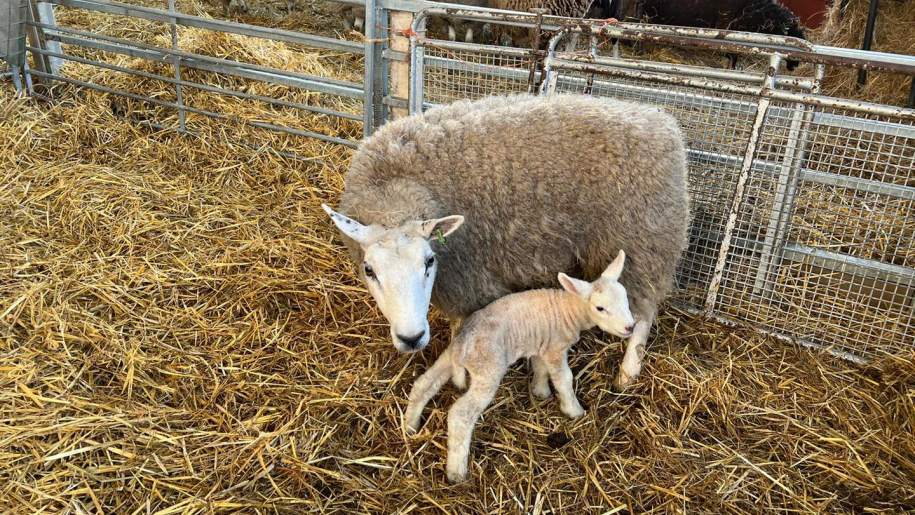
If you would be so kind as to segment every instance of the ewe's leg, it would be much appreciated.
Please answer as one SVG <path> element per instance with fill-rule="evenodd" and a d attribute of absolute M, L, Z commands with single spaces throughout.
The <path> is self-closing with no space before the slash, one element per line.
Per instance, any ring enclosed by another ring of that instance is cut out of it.
<path fill-rule="evenodd" d="M 450 378 L 452 371 L 451 355 L 452 347 L 448 346 L 431 367 L 415 381 L 409 395 L 409 401 L 405 416 L 405 428 L 408 433 L 419 431 L 423 408 Z"/>
<path fill-rule="evenodd" d="M 470 443 L 474 427 L 479 417 L 488 405 L 492 402 L 505 371 L 490 370 L 488 376 L 472 375 L 470 389 L 454 403 L 449 412 L 448 421 L 448 436 L 447 477 L 452 482 L 457 482 L 466 478 L 467 474 Z"/>
<path fill-rule="evenodd" d="M 549 375 L 547 365 L 540 356 L 532 356 L 530 359 L 531 366 L 533 371 L 532 388 L 532 392 L 534 396 L 541 399 L 545 399 L 549 397 L 551 393 L 549 382 Z"/>
<path fill-rule="evenodd" d="M 585 414 L 585 412 L 574 394 L 573 381 L 573 376 L 567 361 L 567 352 L 562 352 L 560 355 L 547 358 L 546 363 L 549 369 L 549 374 L 552 379 L 560 405 L 561 411 L 571 418 L 577 418 Z"/>
<path fill-rule="evenodd" d="M 657 313 L 656 305 L 646 302 L 640 302 L 635 315 L 637 321 L 632 334 L 629 338 L 619 372 L 612 386 L 615 391 L 620 392 L 634 380 L 640 374 L 644 357 L 647 352 L 646 348 L 650 330 Z"/>

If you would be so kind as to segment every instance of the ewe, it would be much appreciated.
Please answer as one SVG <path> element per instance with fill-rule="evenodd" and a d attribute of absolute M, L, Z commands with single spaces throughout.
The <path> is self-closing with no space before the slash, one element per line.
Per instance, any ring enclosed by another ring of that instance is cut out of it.
<path fill-rule="evenodd" d="M 458 102 L 386 124 L 358 148 L 347 174 L 339 214 L 324 206 L 342 234 L 367 288 L 390 324 L 392 341 L 401 352 L 421 351 L 429 342 L 428 312 L 430 300 L 451 320 L 454 334 L 462 318 L 510 293 L 553 285 L 558 271 L 594 280 L 619 249 L 626 248 L 629 263 L 620 280 L 629 292 L 637 321 L 614 387 L 622 388 L 641 372 L 641 357 L 659 304 L 672 289 L 678 261 L 686 245 L 689 219 L 684 142 L 675 118 L 653 106 L 578 95 L 537 96 L 519 95 Z"/>

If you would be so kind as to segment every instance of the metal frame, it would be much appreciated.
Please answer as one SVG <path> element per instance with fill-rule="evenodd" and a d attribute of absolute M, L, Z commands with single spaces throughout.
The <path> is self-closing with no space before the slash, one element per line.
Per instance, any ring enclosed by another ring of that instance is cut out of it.
<path fill-rule="evenodd" d="M 166 48 L 55 24 L 52 10 L 44 9 L 42 14 L 36 7 L 35 0 L 30 0 L 32 17 L 26 24 L 35 36 L 26 48 L 42 66 L 26 74 L 51 83 L 64 83 L 116 95 L 177 112 L 177 124 L 171 128 L 181 132 L 188 131 L 187 115 L 191 114 L 226 120 L 231 119 L 227 115 L 186 105 L 186 90 L 195 89 L 233 98 L 259 102 L 276 107 L 293 109 L 309 113 L 363 122 L 364 135 L 369 135 L 378 122 L 374 114 L 377 94 L 374 88 L 378 46 L 374 41 L 375 24 L 373 19 L 367 28 L 369 35 L 365 44 L 314 35 L 212 19 L 180 13 L 175 9 L 175 0 L 169 0 L 166 10 L 131 5 L 105 0 L 46 0 L 41 3 L 48 6 L 57 5 L 119 16 L 149 20 L 167 25 L 172 43 Z M 187 52 L 179 49 L 179 26 L 197 28 L 362 55 L 376 64 L 365 68 L 363 84 L 291 72 L 285 70 Z M 358 114 L 281 99 L 277 99 L 184 79 L 182 71 L 196 69 L 216 74 L 274 84 L 346 98 L 358 99 L 363 102 L 363 109 Z M 121 91 L 70 77 L 57 66 L 51 66 L 53 62 L 74 62 L 170 84 L 176 93 L 174 102 L 126 91 Z M 100 59 L 90 59 L 64 53 L 61 45 L 129 56 L 153 62 L 168 62 L 174 70 L 170 76 L 115 65 Z M 284 126 L 259 120 L 236 120 L 247 126 L 354 147 L 358 142 L 299 128 Z M 376 15 L 375 0 L 365 0 L 371 16 Z"/>
<path fill-rule="evenodd" d="M 842 195 L 903 201 L 909 207 L 906 216 L 915 219 L 915 185 L 823 169 L 810 155 L 812 140 L 821 145 L 824 131 L 844 131 L 881 142 L 903 141 L 915 146 L 915 110 L 825 96 L 818 91 L 827 66 L 900 72 L 915 76 L 915 56 L 903 56 L 818 46 L 790 38 L 630 24 L 607 25 L 596 21 L 575 21 L 556 28 L 543 61 L 541 93 L 613 91 L 624 97 L 665 99 L 711 113 L 746 113 L 750 116 L 741 153 L 714 152 L 701 148 L 688 148 L 691 163 L 722 165 L 732 173 L 727 206 L 719 226 L 707 229 L 704 238 L 715 243 L 713 264 L 701 298 L 676 299 L 675 303 L 693 313 L 700 313 L 728 323 L 742 323 L 783 339 L 810 346 L 827 346 L 838 355 L 857 360 L 872 357 L 884 348 L 847 337 L 845 342 L 823 341 L 784 324 L 776 325 L 734 314 L 735 290 L 764 304 L 778 305 L 781 274 L 798 266 L 813 280 L 818 276 L 841 283 L 848 277 L 848 288 L 863 288 L 871 281 L 888 283 L 881 292 L 876 285 L 872 296 L 851 290 L 836 290 L 839 296 L 859 295 L 863 302 L 890 302 L 898 316 L 907 317 L 894 345 L 907 347 L 915 340 L 915 267 L 892 263 L 798 242 L 793 235 L 798 200 L 814 188 L 841 191 Z M 436 40 L 425 36 L 424 17 L 446 14 L 518 26 L 519 16 L 436 8 L 418 13 L 411 36 L 411 112 L 418 113 L 436 104 L 437 93 L 427 91 L 432 71 L 476 74 L 513 81 L 523 80 L 529 71 L 474 59 L 474 54 L 538 58 L 537 51 Z M 769 58 L 765 74 L 621 58 L 618 50 L 607 57 L 596 52 L 598 38 L 656 43 L 700 50 L 731 52 Z M 780 75 L 780 63 L 788 57 L 814 64 L 812 77 Z M 591 38 L 586 52 L 559 51 L 561 41 L 574 35 Z M 781 122 L 777 158 L 771 152 L 773 134 L 766 134 L 774 119 Z M 887 301 L 879 295 L 911 296 L 908 315 L 898 299 Z M 770 194 L 765 204 L 755 206 L 762 188 Z M 753 224 L 750 235 L 746 234 L 748 222 Z M 750 267 L 742 263 L 751 255 Z M 690 275 L 688 267 L 680 273 Z"/>

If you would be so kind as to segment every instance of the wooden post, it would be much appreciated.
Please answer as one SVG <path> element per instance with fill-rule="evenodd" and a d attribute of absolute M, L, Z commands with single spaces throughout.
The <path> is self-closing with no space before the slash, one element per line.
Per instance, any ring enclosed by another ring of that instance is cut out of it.
<path fill-rule="evenodd" d="M 393 51 L 405 54 L 404 60 L 392 61 L 390 69 L 391 95 L 397 99 L 408 100 L 410 87 L 410 68 L 409 61 L 410 41 L 408 36 L 413 22 L 413 12 L 398 12 L 392 11 L 390 19 L 390 47 Z M 404 107 L 392 107 L 391 112 L 394 119 L 401 118 L 408 115 L 408 108 Z"/>

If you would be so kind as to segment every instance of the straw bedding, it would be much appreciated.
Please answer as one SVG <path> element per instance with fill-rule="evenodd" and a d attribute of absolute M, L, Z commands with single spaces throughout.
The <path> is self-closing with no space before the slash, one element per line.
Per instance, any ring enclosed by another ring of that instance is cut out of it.
<path fill-rule="evenodd" d="M 476 430 L 470 483 L 450 487 L 444 477 L 446 410 L 458 393 L 449 386 L 431 403 L 423 432 L 413 438 L 402 434 L 400 418 L 412 380 L 429 365 L 445 343 L 446 325 L 436 317 L 434 347 L 412 358 L 394 352 L 383 320 L 352 273 L 348 258 L 318 205 L 336 202 L 350 153 L 342 147 L 192 118 L 195 136 L 180 136 L 124 120 L 106 95 L 62 90 L 54 107 L 14 99 L 7 85 L 0 92 L 0 464 L 0 512 L 9 513 L 60 512 L 82 513 L 469 512 L 581 513 L 670 512 L 756 513 L 766 508 L 800 512 L 912 511 L 915 503 L 915 351 L 901 351 L 863 367 L 668 310 L 660 318 L 642 378 L 622 396 L 608 389 L 621 354 L 618 342 L 590 334 L 571 353 L 578 394 L 590 413 L 574 423 L 561 416 L 554 401 L 534 402 L 524 367 L 515 367 Z M 77 66 L 74 75 L 93 73 L 97 82 L 150 93 L 154 84 Z M 243 42 L 187 38 L 189 42 L 270 64 Z M 353 138 L 359 127 L 315 117 L 297 120 L 325 133 Z M 279 55 L 310 73 L 337 73 L 296 52 Z M 201 106 L 250 116 L 241 104 L 207 105 L 216 100 L 200 95 Z"/>
<path fill-rule="evenodd" d="M 579 394 L 591 413 L 576 423 L 562 418 L 552 401 L 537 405 L 528 394 L 526 372 L 512 371 L 475 435 L 473 481 L 453 488 L 443 481 L 445 413 L 456 392 L 448 387 L 432 405 L 424 431 L 411 439 L 400 432 L 400 416 L 411 380 L 427 367 L 444 342 L 445 326 L 436 321 L 436 347 L 413 359 L 395 353 L 365 291 L 353 281 L 347 259 L 318 206 L 339 194 L 348 154 L 335 146 L 307 142 L 312 161 L 294 160 L 232 145 L 217 137 L 199 139 L 154 132 L 114 117 L 101 95 L 46 108 L 13 99 L 5 90 L 0 115 L 0 278 L 0 461 L 0 510 L 20 513 L 40 511 L 105 512 L 403 511 L 496 512 L 666 511 L 755 512 L 763 506 L 806 512 L 870 508 L 897 512 L 915 507 L 915 352 L 889 356 L 865 368 L 670 312 L 661 318 L 643 378 L 624 396 L 608 391 L 620 351 L 617 343 L 589 336 L 571 356 Z"/>

